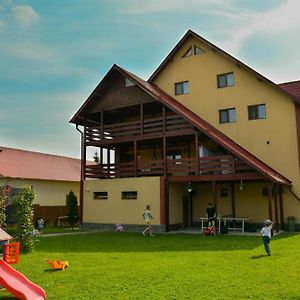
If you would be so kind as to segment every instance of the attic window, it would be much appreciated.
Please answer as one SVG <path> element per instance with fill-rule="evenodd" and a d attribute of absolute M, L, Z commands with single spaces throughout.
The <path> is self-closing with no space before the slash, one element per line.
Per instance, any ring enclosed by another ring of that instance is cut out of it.
<path fill-rule="evenodd" d="M 127 78 L 125 78 L 125 87 L 128 87 L 135 86 L 135 85 L 132 81 Z"/>
<path fill-rule="evenodd" d="M 204 53 L 206 52 L 197 46 L 195 45 L 194 45 L 194 55 L 200 55 Z"/>
<path fill-rule="evenodd" d="M 185 53 L 182 57 L 182 58 L 192 56 L 192 47 L 190 47 Z"/>

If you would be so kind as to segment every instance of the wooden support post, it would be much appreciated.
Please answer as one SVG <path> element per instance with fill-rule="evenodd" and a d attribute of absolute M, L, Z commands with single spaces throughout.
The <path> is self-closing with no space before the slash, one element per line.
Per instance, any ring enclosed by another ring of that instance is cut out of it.
<path fill-rule="evenodd" d="M 140 134 L 143 135 L 144 123 L 144 114 L 143 103 L 141 103 L 140 106 Z"/>
<path fill-rule="evenodd" d="M 280 229 L 283 230 L 284 230 L 284 218 L 283 201 L 283 192 L 282 185 L 279 185 L 279 202 L 280 218 Z"/>
<path fill-rule="evenodd" d="M 217 213 L 217 194 L 216 185 L 216 181 L 212 181 L 212 195 L 213 205 L 216 211 L 216 215 Z"/>
<path fill-rule="evenodd" d="M 138 141 L 134 140 L 134 176 L 137 177 L 138 175 L 138 166 L 137 151 L 137 142 Z"/>
<path fill-rule="evenodd" d="M 196 175 L 199 175 L 200 173 L 200 163 L 199 148 L 199 143 L 198 132 L 196 132 L 195 137 L 195 147 L 196 163 Z"/>
<path fill-rule="evenodd" d="M 166 232 L 169 231 L 169 188 L 168 183 L 165 177 L 160 177 L 160 223 L 165 226 L 165 230 Z"/>
<path fill-rule="evenodd" d="M 110 178 L 110 144 L 108 144 L 107 147 L 107 178 Z"/>
<path fill-rule="evenodd" d="M 167 157 L 166 142 L 166 138 L 164 135 L 163 140 L 163 153 L 164 169 L 164 175 L 166 178 L 167 174 Z"/>
<path fill-rule="evenodd" d="M 100 138 L 102 142 L 104 138 L 104 119 L 103 121 L 104 116 L 104 112 L 102 111 L 101 111 L 101 121 L 100 119 L 101 124 L 100 133 Z"/>
<path fill-rule="evenodd" d="M 268 184 L 268 203 L 269 215 L 269 219 L 273 221 L 272 218 L 273 220 L 272 207 L 272 185 L 270 181 Z"/>
<path fill-rule="evenodd" d="M 232 217 L 236 217 L 236 211 L 235 196 L 235 186 L 234 182 L 231 182 L 231 198 L 232 202 L 231 200 L 232 208 Z"/>
<path fill-rule="evenodd" d="M 163 128 L 163 135 L 165 135 L 166 129 L 166 110 L 165 106 L 162 106 L 162 114 Z"/>
<path fill-rule="evenodd" d="M 276 232 L 279 232 L 279 227 L 278 210 L 278 200 L 277 202 L 278 194 L 278 185 L 276 184 L 274 184 L 274 202 L 275 218 L 275 228 Z"/>

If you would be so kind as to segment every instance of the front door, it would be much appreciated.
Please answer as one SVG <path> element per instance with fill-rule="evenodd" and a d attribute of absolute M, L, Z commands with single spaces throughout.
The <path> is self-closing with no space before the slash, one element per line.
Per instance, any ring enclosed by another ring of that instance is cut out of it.
<path fill-rule="evenodd" d="M 193 227 L 192 226 L 193 221 L 192 218 L 192 214 L 193 210 L 192 203 L 192 193 L 189 193 L 189 194 L 188 198 L 187 196 L 183 197 L 183 228 Z"/>

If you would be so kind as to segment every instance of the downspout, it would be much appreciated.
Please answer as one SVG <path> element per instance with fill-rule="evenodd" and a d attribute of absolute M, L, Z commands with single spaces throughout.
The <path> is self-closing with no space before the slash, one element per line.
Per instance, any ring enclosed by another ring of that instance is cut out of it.
<path fill-rule="evenodd" d="M 296 195 L 294 191 L 292 191 L 292 187 L 290 186 L 289 185 L 289 190 L 294 197 L 300 202 L 300 198 Z"/>
<path fill-rule="evenodd" d="M 84 136 L 83 132 L 79 129 L 77 123 L 76 126 L 76 130 L 80 132 L 81 138 L 81 163 L 80 182 L 80 202 L 79 204 L 80 208 L 79 217 L 80 227 L 82 227 L 83 221 L 83 202 L 84 176 L 84 171 L 85 173 L 84 166 L 84 148 L 83 150 L 84 144 Z"/>

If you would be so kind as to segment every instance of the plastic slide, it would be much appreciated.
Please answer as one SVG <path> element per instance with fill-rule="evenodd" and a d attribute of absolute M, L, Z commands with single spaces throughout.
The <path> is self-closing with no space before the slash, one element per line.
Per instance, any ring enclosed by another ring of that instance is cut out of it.
<path fill-rule="evenodd" d="M 43 300 L 47 298 L 45 291 L 40 287 L 36 285 L 26 278 L 25 276 L 8 265 L 7 263 L 0 259 L 0 284 L 5 288 L 12 294 L 19 299 L 26 300 Z"/>

